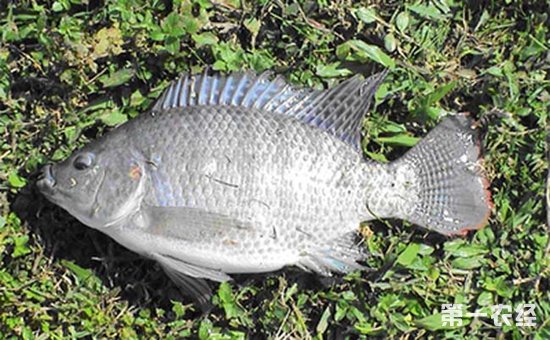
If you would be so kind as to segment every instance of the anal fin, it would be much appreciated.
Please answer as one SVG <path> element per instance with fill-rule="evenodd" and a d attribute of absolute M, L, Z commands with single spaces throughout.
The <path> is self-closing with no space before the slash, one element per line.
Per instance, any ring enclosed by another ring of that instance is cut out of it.
<path fill-rule="evenodd" d="M 356 232 L 351 232 L 341 237 L 328 242 L 323 246 L 316 247 L 304 253 L 302 259 L 298 262 L 298 267 L 310 271 L 326 276 L 331 276 L 332 273 L 348 273 L 355 270 L 361 270 L 365 267 L 356 262 L 363 259 L 367 256 L 355 241 L 356 237 Z"/>

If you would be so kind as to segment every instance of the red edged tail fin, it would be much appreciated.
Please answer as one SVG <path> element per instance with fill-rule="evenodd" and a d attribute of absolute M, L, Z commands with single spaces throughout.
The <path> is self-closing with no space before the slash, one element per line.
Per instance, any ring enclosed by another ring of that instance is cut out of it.
<path fill-rule="evenodd" d="M 489 183 L 484 173 L 480 151 L 479 132 L 472 127 L 472 120 L 465 114 L 458 114 L 446 118 L 401 159 L 396 162 L 403 162 L 412 168 L 415 173 L 416 202 L 409 216 L 404 217 L 411 222 L 446 235 L 464 235 L 470 230 L 479 229 L 486 225 L 493 206 L 489 189 Z"/>

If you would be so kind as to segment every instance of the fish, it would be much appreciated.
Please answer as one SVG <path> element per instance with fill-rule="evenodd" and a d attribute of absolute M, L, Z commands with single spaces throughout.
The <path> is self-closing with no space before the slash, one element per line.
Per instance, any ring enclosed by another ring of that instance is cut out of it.
<path fill-rule="evenodd" d="M 326 90 L 298 87 L 271 73 L 185 74 L 172 82 L 150 110 L 124 123 L 76 151 L 61 163 L 44 165 L 37 183 L 40 193 L 84 224 L 104 233 L 125 247 L 158 263 L 175 283 L 200 303 L 208 302 L 211 292 L 208 281 L 225 282 L 237 274 L 269 272 L 292 266 L 324 276 L 364 269 L 360 262 L 368 255 L 356 239 L 361 222 L 388 218 L 401 219 L 444 235 L 464 235 L 487 224 L 493 207 L 480 149 L 480 135 L 468 113 L 448 115 L 421 140 L 401 157 L 389 163 L 379 163 L 365 158 L 361 148 L 361 127 L 375 92 L 387 75 L 385 71 L 366 78 L 356 75 Z"/>

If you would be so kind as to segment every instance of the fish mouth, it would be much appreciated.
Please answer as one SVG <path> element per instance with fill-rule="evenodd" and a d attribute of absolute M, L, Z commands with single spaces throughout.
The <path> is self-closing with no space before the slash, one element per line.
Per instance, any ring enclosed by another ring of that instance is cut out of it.
<path fill-rule="evenodd" d="M 53 194 L 56 183 L 51 164 L 48 164 L 43 167 L 42 171 L 39 175 L 36 184 L 39 190 L 44 194 L 50 198 Z"/>

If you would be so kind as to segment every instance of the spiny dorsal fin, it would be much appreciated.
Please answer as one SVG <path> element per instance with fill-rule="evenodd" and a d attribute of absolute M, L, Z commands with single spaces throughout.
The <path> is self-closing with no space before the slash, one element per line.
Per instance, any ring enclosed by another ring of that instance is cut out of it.
<path fill-rule="evenodd" d="M 360 148 L 360 136 L 362 120 L 370 105 L 373 97 L 378 87 L 384 79 L 387 73 L 386 71 L 374 75 L 363 81 L 359 76 L 355 76 L 341 83 L 334 87 L 323 92 L 302 109 L 298 112 L 298 118 L 307 123 L 323 129 L 359 150 Z"/>
<path fill-rule="evenodd" d="M 298 88 L 290 85 L 279 76 L 270 81 L 271 73 L 267 72 L 257 75 L 251 72 L 241 73 L 234 73 L 228 76 L 210 75 L 205 72 L 199 75 L 184 75 L 172 83 L 153 107 L 154 112 L 174 108 L 201 105 L 224 105 L 237 106 L 256 109 L 294 117 L 307 124 L 321 128 L 356 148 L 359 148 L 360 130 L 363 116 L 370 105 L 373 96 L 377 88 L 384 79 L 387 72 L 381 72 L 363 81 L 359 76 L 355 76 L 326 91 Z"/>

